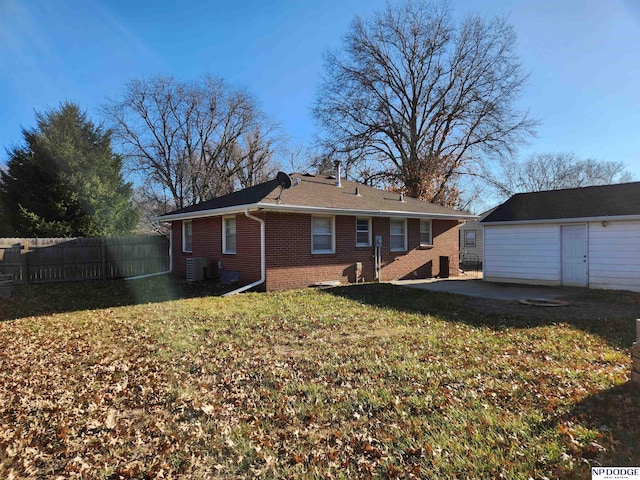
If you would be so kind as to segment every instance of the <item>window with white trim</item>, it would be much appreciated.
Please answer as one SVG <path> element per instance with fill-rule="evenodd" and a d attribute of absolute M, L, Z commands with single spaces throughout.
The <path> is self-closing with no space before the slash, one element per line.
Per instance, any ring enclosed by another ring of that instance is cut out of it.
<path fill-rule="evenodd" d="M 464 232 L 464 247 L 475 247 L 476 245 L 476 231 L 474 230 L 467 230 L 465 231 Z"/>
<path fill-rule="evenodd" d="M 182 223 L 182 248 L 183 252 L 192 253 L 192 220 L 183 220 Z"/>
<path fill-rule="evenodd" d="M 224 217 L 223 220 L 222 245 L 224 254 L 236 254 L 236 217 Z"/>
<path fill-rule="evenodd" d="M 420 220 L 420 245 L 433 245 L 432 238 L 432 220 Z"/>
<path fill-rule="evenodd" d="M 390 219 L 390 251 L 407 251 L 407 224 L 406 219 Z"/>
<path fill-rule="evenodd" d="M 362 218 L 356 218 L 356 246 L 360 247 L 364 247 L 371 246 L 371 218 L 364 217 Z"/>
<path fill-rule="evenodd" d="M 320 216 L 312 216 L 312 253 L 318 253 L 323 254 L 335 252 L 335 226 L 334 217 Z"/>

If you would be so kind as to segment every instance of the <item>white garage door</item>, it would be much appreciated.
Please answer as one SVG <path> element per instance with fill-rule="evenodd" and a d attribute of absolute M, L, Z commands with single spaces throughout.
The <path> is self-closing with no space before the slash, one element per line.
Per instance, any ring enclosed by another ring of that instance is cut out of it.
<path fill-rule="evenodd" d="M 562 285 L 573 286 L 586 287 L 588 282 L 587 259 L 587 229 L 586 225 L 563 225 L 561 237 L 562 245 Z"/>

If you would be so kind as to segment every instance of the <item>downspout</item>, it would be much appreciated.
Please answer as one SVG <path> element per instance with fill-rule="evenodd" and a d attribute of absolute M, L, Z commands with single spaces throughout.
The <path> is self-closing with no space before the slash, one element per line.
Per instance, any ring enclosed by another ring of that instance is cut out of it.
<path fill-rule="evenodd" d="M 171 273 L 173 268 L 173 248 L 172 242 L 173 244 L 172 225 L 169 231 L 169 269 L 165 271 L 148 274 L 146 274 L 130 277 L 125 277 L 124 280 L 126 281 L 130 280 L 134 280 L 152 277 Z"/>
<path fill-rule="evenodd" d="M 261 276 L 259 280 L 229 292 L 222 295 L 224 297 L 240 293 L 255 287 L 265 282 L 266 278 L 266 267 L 265 244 L 265 222 L 264 220 L 250 214 L 248 209 L 244 209 L 244 213 L 247 218 L 254 220 L 260 223 L 260 238 L 261 246 L 260 244 L 261 266 Z"/>

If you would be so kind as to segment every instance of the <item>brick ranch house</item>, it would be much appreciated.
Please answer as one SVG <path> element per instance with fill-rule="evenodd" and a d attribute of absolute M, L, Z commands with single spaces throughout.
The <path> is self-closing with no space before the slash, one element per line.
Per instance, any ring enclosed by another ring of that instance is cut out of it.
<path fill-rule="evenodd" d="M 279 173 L 276 179 L 162 215 L 157 220 L 171 223 L 172 266 L 174 274 L 185 277 L 189 258 L 206 259 L 208 276 L 220 275 L 222 270 L 240 272 L 240 281 L 245 287 L 268 291 L 305 287 L 322 282 L 346 283 L 364 281 L 423 278 L 434 276 L 455 276 L 458 272 L 458 222 L 475 218 L 469 214 L 342 179 L 338 176 L 321 176 Z"/>

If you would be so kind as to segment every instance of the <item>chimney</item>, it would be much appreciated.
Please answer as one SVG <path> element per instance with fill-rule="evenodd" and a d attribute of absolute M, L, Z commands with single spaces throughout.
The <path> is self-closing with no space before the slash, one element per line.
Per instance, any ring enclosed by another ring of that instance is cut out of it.
<path fill-rule="evenodd" d="M 405 201 L 404 198 L 404 193 L 402 192 L 400 192 L 399 199 L 400 202 L 404 202 Z"/>
<path fill-rule="evenodd" d="M 341 162 L 338 160 L 333 161 L 335 168 L 335 186 L 337 187 L 341 187 Z"/>

